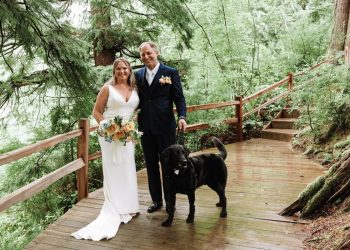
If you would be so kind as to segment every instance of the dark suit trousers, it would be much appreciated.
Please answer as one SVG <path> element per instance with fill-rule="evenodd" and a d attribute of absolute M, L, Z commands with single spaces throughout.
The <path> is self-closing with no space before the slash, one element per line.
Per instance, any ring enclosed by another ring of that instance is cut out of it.
<path fill-rule="evenodd" d="M 175 130 L 173 134 L 161 134 L 157 135 L 145 134 L 141 136 L 141 142 L 143 150 L 146 163 L 147 172 L 148 178 L 148 182 L 150 194 L 153 202 L 162 202 L 162 186 L 161 182 L 159 160 L 160 162 L 160 153 L 166 148 L 171 145 L 175 144 Z M 163 183 L 163 191 L 164 189 L 164 181 Z M 165 196 L 165 200 L 167 200 Z M 164 173 L 164 171 L 161 172 Z"/>

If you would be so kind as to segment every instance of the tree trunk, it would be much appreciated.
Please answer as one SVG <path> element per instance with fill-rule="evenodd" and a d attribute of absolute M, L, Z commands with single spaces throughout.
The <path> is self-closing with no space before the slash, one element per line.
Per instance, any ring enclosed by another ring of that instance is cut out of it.
<path fill-rule="evenodd" d="M 108 49 L 106 48 L 102 48 L 102 50 L 98 50 L 97 46 L 98 40 L 98 38 L 96 38 L 94 42 L 94 58 L 95 66 L 104 66 L 113 64 L 113 63 L 115 59 L 115 53 L 113 48 Z"/>
<path fill-rule="evenodd" d="M 348 65 L 350 64 L 350 6 L 349 9 L 349 16 L 348 21 L 347 32 L 345 44 L 345 60 Z"/>
<path fill-rule="evenodd" d="M 300 218 L 306 218 L 314 216 L 318 212 L 326 205 L 331 205 L 344 201 L 350 194 L 349 190 L 350 188 L 350 157 L 348 156 L 333 165 L 324 175 L 319 177 L 312 183 L 308 185 L 305 190 L 303 190 L 298 199 L 278 214 L 282 215 L 286 215 L 290 216 L 300 211 Z"/>
<path fill-rule="evenodd" d="M 111 26 L 111 8 L 108 1 L 102 0 L 98 2 L 91 2 L 91 12 L 93 23 L 94 28 L 99 30 L 99 35 L 95 37 L 93 44 L 95 66 L 100 66 L 98 65 L 104 66 L 113 64 L 115 57 L 115 51 L 113 47 L 107 47 L 105 41 L 109 41 L 109 34 L 108 30 Z"/>
<path fill-rule="evenodd" d="M 348 46 L 350 49 L 350 6 L 348 6 L 348 21 L 347 28 L 346 37 L 345 46 Z"/>
<path fill-rule="evenodd" d="M 331 41 L 330 50 L 333 52 L 339 51 L 343 51 L 344 49 L 345 41 L 348 40 L 347 35 L 349 19 L 349 15 L 350 1 L 348 0 L 335 0 L 334 22 Z"/>

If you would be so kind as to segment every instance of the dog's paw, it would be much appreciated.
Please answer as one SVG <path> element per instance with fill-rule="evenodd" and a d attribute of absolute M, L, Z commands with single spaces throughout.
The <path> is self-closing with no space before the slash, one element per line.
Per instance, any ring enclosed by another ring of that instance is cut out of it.
<path fill-rule="evenodd" d="M 227 211 L 221 211 L 220 216 L 220 217 L 224 218 L 227 217 Z"/>
<path fill-rule="evenodd" d="M 164 221 L 161 225 L 164 227 L 170 227 L 172 223 L 172 221 L 171 221 L 167 219 L 167 220 Z"/>
<path fill-rule="evenodd" d="M 218 207 L 222 207 L 223 206 L 222 203 L 218 202 L 219 203 L 216 203 L 217 208 Z"/>
<path fill-rule="evenodd" d="M 194 218 L 187 218 L 186 221 L 186 223 L 193 223 L 194 222 Z"/>

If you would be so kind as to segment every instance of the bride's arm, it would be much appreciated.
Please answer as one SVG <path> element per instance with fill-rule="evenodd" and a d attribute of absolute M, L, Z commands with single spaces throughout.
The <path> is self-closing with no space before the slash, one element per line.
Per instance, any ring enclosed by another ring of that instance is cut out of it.
<path fill-rule="evenodd" d="M 106 83 L 101 89 L 98 94 L 96 100 L 93 110 L 93 116 L 98 123 L 100 123 L 100 121 L 104 120 L 103 114 L 105 107 L 106 106 L 109 92 L 108 90 L 108 86 Z"/>

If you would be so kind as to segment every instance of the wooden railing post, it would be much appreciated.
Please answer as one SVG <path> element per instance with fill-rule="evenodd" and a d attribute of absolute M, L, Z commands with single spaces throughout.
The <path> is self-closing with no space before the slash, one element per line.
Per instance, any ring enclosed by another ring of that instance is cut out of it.
<path fill-rule="evenodd" d="M 288 91 L 291 91 L 293 87 L 293 82 L 294 78 L 293 77 L 293 73 L 288 73 Z M 292 100 L 291 99 L 289 94 L 287 98 L 287 103 L 288 107 L 289 107 Z"/>
<path fill-rule="evenodd" d="M 76 171 L 77 178 L 77 182 L 78 200 L 80 200 L 87 197 L 88 195 L 88 159 L 89 137 L 89 120 L 85 118 L 79 120 L 79 128 L 83 131 L 82 135 L 78 138 L 78 145 L 77 156 L 78 158 L 82 158 L 85 164 L 84 167 L 83 167 Z"/>
<path fill-rule="evenodd" d="M 235 115 L 237 119 L 237 124 L 236 128 L 237 132 L 237 140 L 240 142 L 244 141 L 243 140 L 243 101 L 242 96 L 237 96 L 236 95 L 235 100 L 240 102 L 238 103 L 240 104 L 236 105 L 236 113 Z"/>
<path fill-rule="evenodd" d="M 288 90 L 291 91 L 293 87 L 293 79 L 294 81 L 293 77 L 293 73 L 289 73 L 288 76 L 289 80 L 288 81 Z"/>
<path fill-rule="evenodd" d="M 346 46 L 345 49 L 344 57 L 346 65 L 350 65 L 350 51 L 348 46 Z"/>

